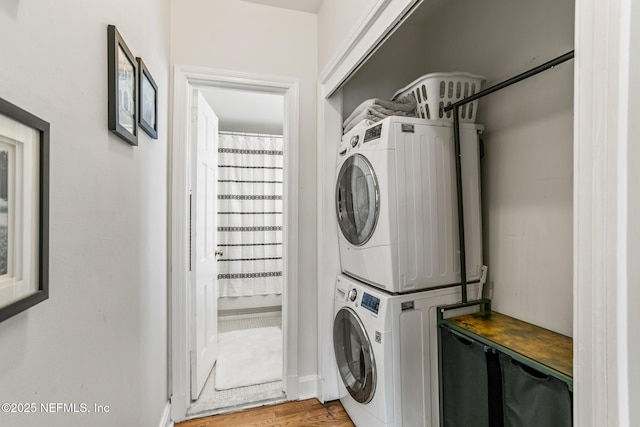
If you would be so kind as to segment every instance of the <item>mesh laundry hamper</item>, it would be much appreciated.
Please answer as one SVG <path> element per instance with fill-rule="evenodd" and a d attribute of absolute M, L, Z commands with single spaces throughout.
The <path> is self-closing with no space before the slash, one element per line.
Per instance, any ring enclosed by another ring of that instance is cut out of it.
<path fill-rule="evenodd" d="M 504 427 L 572 427 L 572 396 L 565 382 L 547 375 L 520 364 L 505 354 L 499 354 L 502 372 L 504 416 Z"/>
<path fill-rule="evenodd" d="M 447 427 L 490 427 L 489 382 L 487 358 L 482 344 L 454 335 L 449 328 L 442 326 L 441 333 L 442 358 L 441 362 L 442 378 L 442 426 Z"/>

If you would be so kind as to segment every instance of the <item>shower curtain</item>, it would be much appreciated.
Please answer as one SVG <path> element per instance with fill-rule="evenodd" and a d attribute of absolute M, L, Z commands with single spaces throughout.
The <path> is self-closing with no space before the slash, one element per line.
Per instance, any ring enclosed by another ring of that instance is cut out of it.
<path fill-rule="evenodd" d="M 282 293 L 283 251 L 282 229 L 283 225 L 283 138 L 279 136 L 266 136 L 254 134 L 238 134 L 221 132 L 219 136 L 218 161 L 218 248 L 224 252 L 218 259 L 218 288 L 220 297 L 230 297 L 277 294 Z"/>

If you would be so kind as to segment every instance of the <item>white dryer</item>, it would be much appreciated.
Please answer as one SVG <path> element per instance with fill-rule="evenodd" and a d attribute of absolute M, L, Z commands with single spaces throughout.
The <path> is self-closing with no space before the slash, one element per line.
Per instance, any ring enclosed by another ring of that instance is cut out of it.
<path fill-rule="evenodd" d="M 390 117 L 366 128 L 354 129 L 343 137 L 338 150 L 336 196 L 336 208 L 339 227 L 339 247 L 342 272 L 393 293 L 401 293 L 439 287 L 460 282 L 459 250 L 453 126 L 451 122 L 401 117 Z M 469 283 L 481 278 L 482 256 L 479 151 L 479 125 L 463 123 L 460 127 L 467 279 Z"/>
<path fill-rule="evenodd" d="M 340 401 L 357 427 L 420 426 L 438 427 L 439 423 L 437 339 L 436 310 L 438 306 L 459 302 L 461 298 L 460 286 L 400 295 L 392 295 L 341 274 L 337 277 L 335 291 L 335 313 L 333 329 L 333 346 L 338 369 Z M 479 285 L 469 285 L 470 295 L 477 295 Z"/>

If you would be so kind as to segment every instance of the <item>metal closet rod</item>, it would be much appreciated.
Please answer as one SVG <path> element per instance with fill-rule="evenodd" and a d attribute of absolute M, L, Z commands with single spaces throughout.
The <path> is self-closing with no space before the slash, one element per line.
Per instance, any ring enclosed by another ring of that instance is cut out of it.
<path fill-rule="evenodd" d="M 443 111 L 448 112 L 455 108 L 459 107 L 480 98 L 514 84 L 525 79 L 554 67 L 555 66 L 574 58 L 574 50 L 569 52 L 541 65 L 507 80 L 483 90 L 477 93 L 445 107 Z"/>
<path fill-rule="evenodd" d="M 460 254 L 461 286 L 462 305 L 468 303 L 467 291 L 466 254 L 465 240 L 464 219 L 462 185 L 462 173 L 458 108 L 463 105 L 514 84 L 520 81 L 547 70 L 574 57 L 574 50 L 569 52 L 532 69 L 461 100 L 444 108 L 445 112 L 453 110 L 454 132 L 454 145 L 456 164 L 456 183 L 458 210 L 458 223 Z"/>

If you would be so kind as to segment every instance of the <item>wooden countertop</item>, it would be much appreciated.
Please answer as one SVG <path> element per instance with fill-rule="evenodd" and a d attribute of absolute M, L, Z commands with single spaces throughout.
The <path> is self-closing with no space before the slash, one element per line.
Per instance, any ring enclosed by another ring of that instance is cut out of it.
<path fill-rule="evenodd" d="M 444 319 L 443 323 L 451 328 L 507 353 L 514 357 L 564 381 L 572 388 L 573 376 L 573 340 L 569 337 L 502 314 L 494 311 L 485 311 Z"/>

